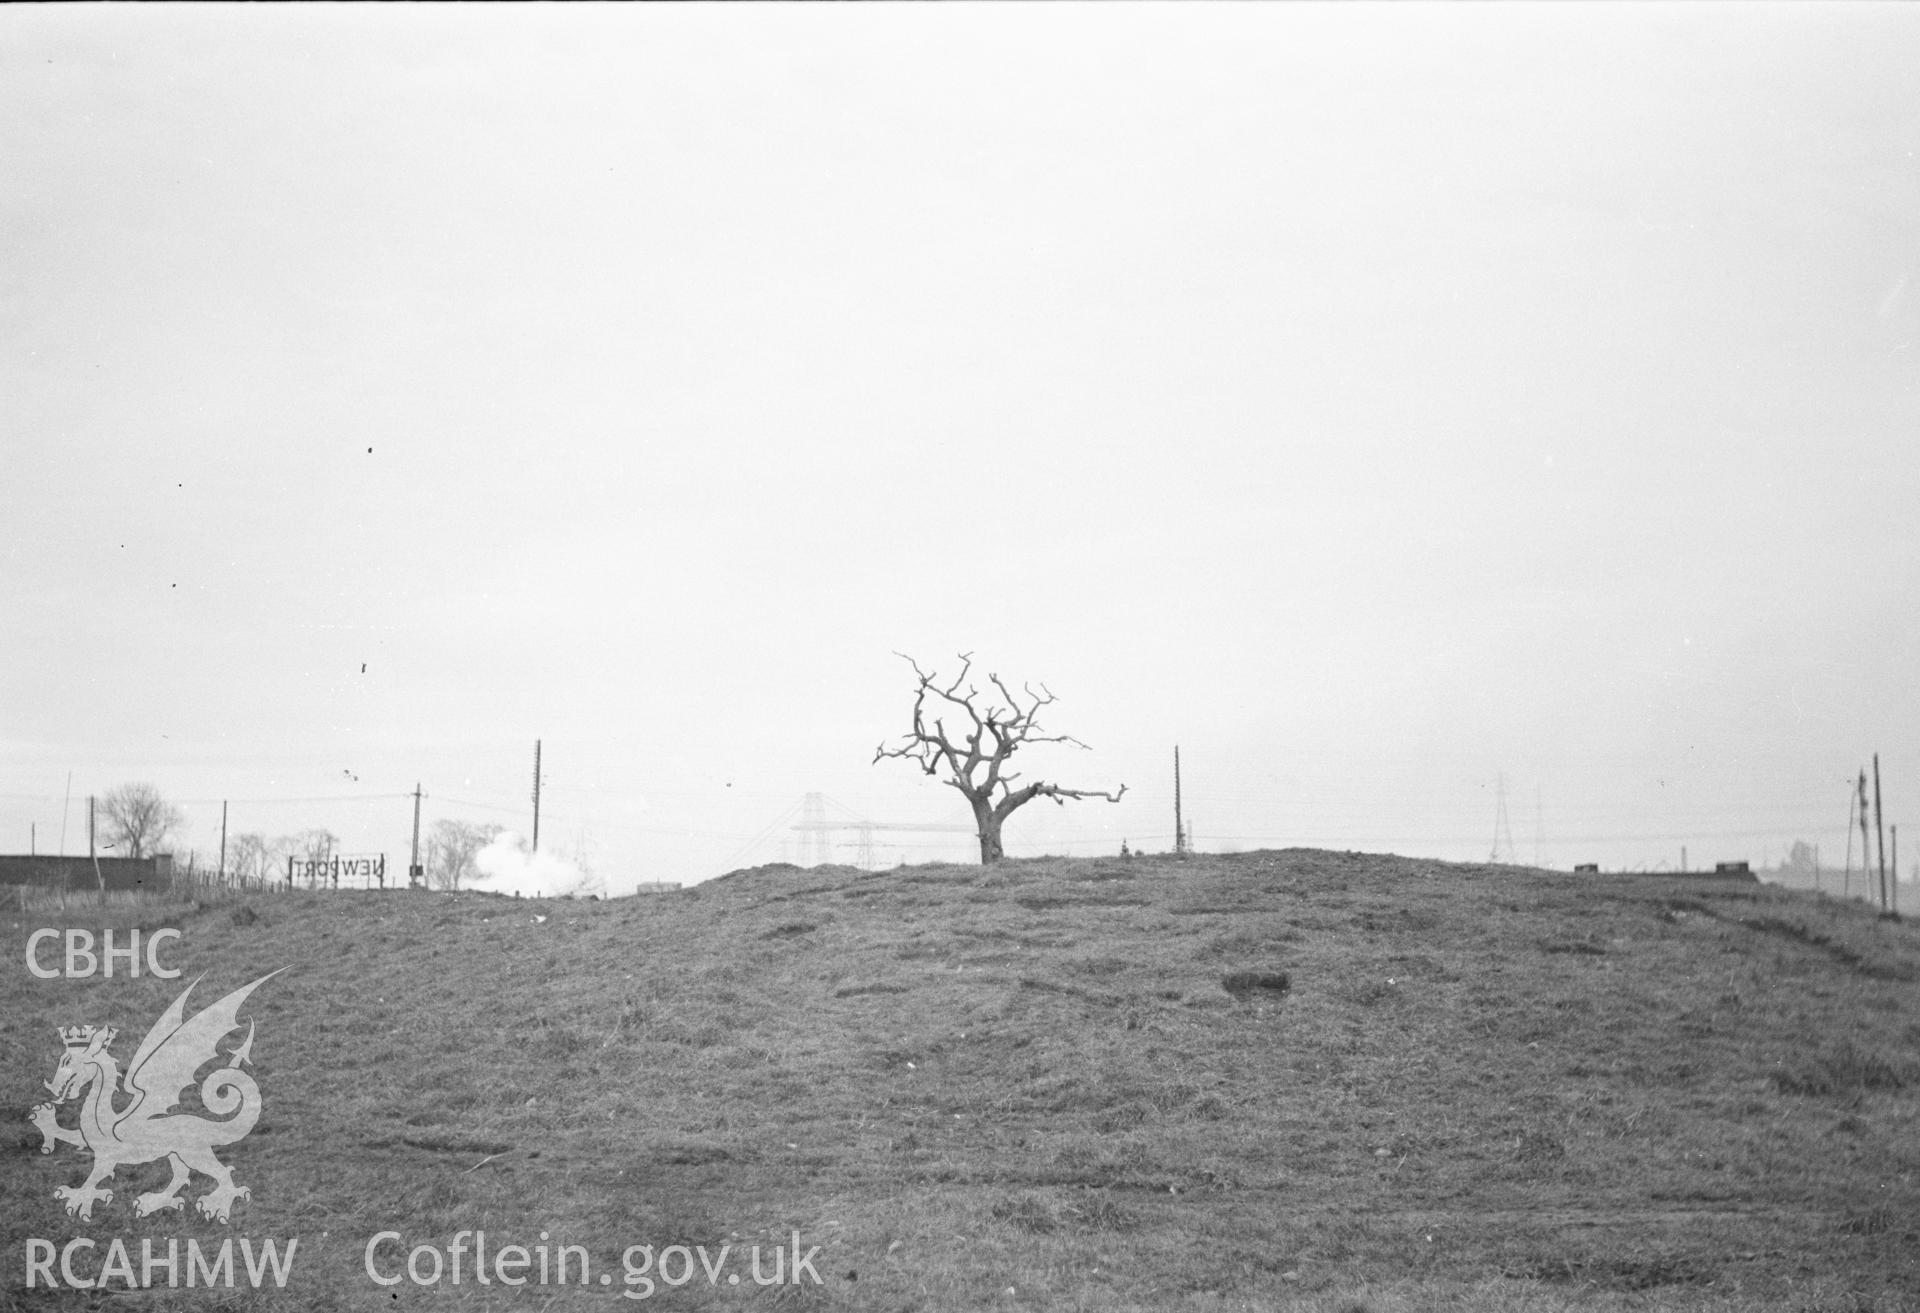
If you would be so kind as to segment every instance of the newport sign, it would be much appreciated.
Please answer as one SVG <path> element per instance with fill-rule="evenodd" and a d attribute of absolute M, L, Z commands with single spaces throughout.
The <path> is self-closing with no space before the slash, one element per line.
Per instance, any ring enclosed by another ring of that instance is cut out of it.
<path fill-rule="evenodd" d="M 385 888 L 386 867 L 384 854 L 355 855 L 336 854 L 321 858 L 288 856 L 288 887 L 331 888 Z"/>

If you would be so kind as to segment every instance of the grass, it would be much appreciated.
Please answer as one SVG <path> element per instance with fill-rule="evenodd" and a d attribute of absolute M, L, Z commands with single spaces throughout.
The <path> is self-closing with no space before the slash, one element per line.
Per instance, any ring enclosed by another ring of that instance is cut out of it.
<path fill-rule="evenodd" d="M 200 899 L 189 896 L 159 895 L 139 890 L 95 890 L 29 885 L 13 885 L 0 892 L 0 911 L 38 924 L 67 924 L 70 917 L 84 916 L 86 924 L 95 930 L 105 927 L 119 929 L 176 924 L 180 916 L 193 912 L 214 899 Z M 236 895 L 226 894 L 219 901 Z"/>
<path fill-rule="evenodd" d="M 1353 854 L 1288 851 L 1173 859 L 1056 859 L 888 870 L 761 868 L 678 892 L 591 904 L 426 893 L 273 895 L 171 909 L 196 1004 L 283 965 L 246 1006 L 266 1109 L 253 1134 L 224 1153 L 252 1194 L 227 1228 L 173 1215 L 133 1220 L 126 1168 L 90 1224 L 67 1219 L 50 1194 L 84 1173 L 77 1150 L 41 1157 L 26 1117 L 59 1053 L 50 1028 L 84 1021 L 119 1025 L 122 1062 L 183 981 L 34 981 L 18 961 L 6 978 L 0 1111 L 16 1129 L 0 1195 L 7 1298 L 36 1307 L 125 1306 L 130 1296 L 20 1291 L 25 1237 L 301 1237 L 286 1293 L 158 1291 L 134 1297 L 145 1308 L 621 1307 L 618 1260 L 626 1245 L 819 1245 L 820 1286 L 658 1288 L 647 1304 L 681 1308 L 1296 1310 L 1300 1313 L 1658 1309 L 1878 1313 L 1920 1307 L 1920 933 L 1850 901 L 1710 878 L 1584 877 Z M 500 1242 L 583 1244 L 614 1287 L 375 1287 L 362 1268 L 366 1240 L 384 1229 L 444 1250 L 455 1232 L 478 1227 Z M 68 924 L 97 927 L 145 911 L 67 910 Z M 45 923 L 14 913 L 16 943 Z"/>

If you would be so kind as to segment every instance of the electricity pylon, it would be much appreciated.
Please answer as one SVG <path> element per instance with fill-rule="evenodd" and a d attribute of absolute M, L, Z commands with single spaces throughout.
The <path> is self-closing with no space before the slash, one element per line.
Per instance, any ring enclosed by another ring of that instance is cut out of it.
<path fill-rule="evenodd" d="M 1494 839 L 1489 861 L 1496 864 L 1516 864 L 1517 860 L 1510 829 L 1507 804 L 1506 780 L 1503 772 L 1498 777 L 1497 807 Z"/>
<path fill-rule="evenodd" d="M 802 820 L 790 828 L 802 833 L 803 854 L 810 860 L 805 864 L 827 864 L 832 860 L 830 832 L 850 829 L 856 833 L 856 865 L 868 870 L 873 863 L 873 831 L 976 834 L 975 827 L 968 825 L 876 822 L 854 814 L 843 820 L 828 820 L 827 813 L 828 797 L 819 793 L 809 793 L 802 799 Z M 834 806 L 843 811 L 851 810 L 836 802 Z"/>

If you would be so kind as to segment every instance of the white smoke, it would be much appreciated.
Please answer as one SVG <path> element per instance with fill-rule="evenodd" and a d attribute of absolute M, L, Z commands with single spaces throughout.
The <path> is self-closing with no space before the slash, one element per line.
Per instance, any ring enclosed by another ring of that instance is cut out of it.
<path fill-rule="evenodd" d="M 481 877 L 470 884 L 473 890 L 531 897 L 605 896 L 604 882 L 563 855 L 549 851 L 529 852 L 525 839 L 511 831 L 501 831 L 473 859 Z"/>

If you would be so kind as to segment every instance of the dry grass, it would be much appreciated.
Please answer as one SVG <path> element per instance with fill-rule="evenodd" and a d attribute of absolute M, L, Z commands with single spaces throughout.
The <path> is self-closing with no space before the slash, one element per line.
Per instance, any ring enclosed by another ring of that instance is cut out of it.
<path fill-rule="evenodd" d="M 1920 935 L 1850 902 L 1716 881 L 1569 875 L 1291 850 L 1186 860 L 1041 860 L 977 867 L 747 871 L 681 893 L 577 905 L 442 894 L 288 894 L 182 911 L 180 960 L 213 991 L 292 965 L 250 1002 L 266 1115 L 230 1158 L 255 1197 L 237 1207 L 233 1234 L 300 1236 L 299 1306 L 628 1306 L 602 1290 L 376 1289 L 360 1269 L 365 1239 L 382 1228 L 442 1246 L 460 1228 L 528 1240 L 543 1228 L 610 1265 L 627 1244 L 768 1244 L 799 1230 L 826 1282 L 777 1302 L 863 1309 L 1360 1310 L 1790 1309 L 1803 1313 L 1908 1309 L 1919 1282 Z M 37 981 L 9 974 L 0 1109 L 19 1130 L 56 1056 L 49 1027 L 83 1021 L 143 1026 L 178 992 L 168 981 Z M 18 1148 L 0 1183 L 8 1278 L 17 1291 L 23 1236 L 222 1234 L 189 1218 L 132 1220 L 118 1198 L 92 1225 L 70 1223 L 49 1195 L 80 1172 L 72 1150 L 47 1160 Z M 681 1308 L 773 1303 L 775 1291 L 707 1289 L 702 1281 L 648 1302 Z M 211 1307 L 184 1292 L 139 1296 L 142 1307 Z"/>
<path fill-rule="evenodd" d="M 97 930 L 109 926 L 118 929 L 150 922 L 156 925 L 175 924 L 179 917 L 215 900 L 131 890 L 72 889 L 39 885 L 0 886 L 0 907 L 17 917 L 34 920 L 35 924 L 85 925 Z"/>

